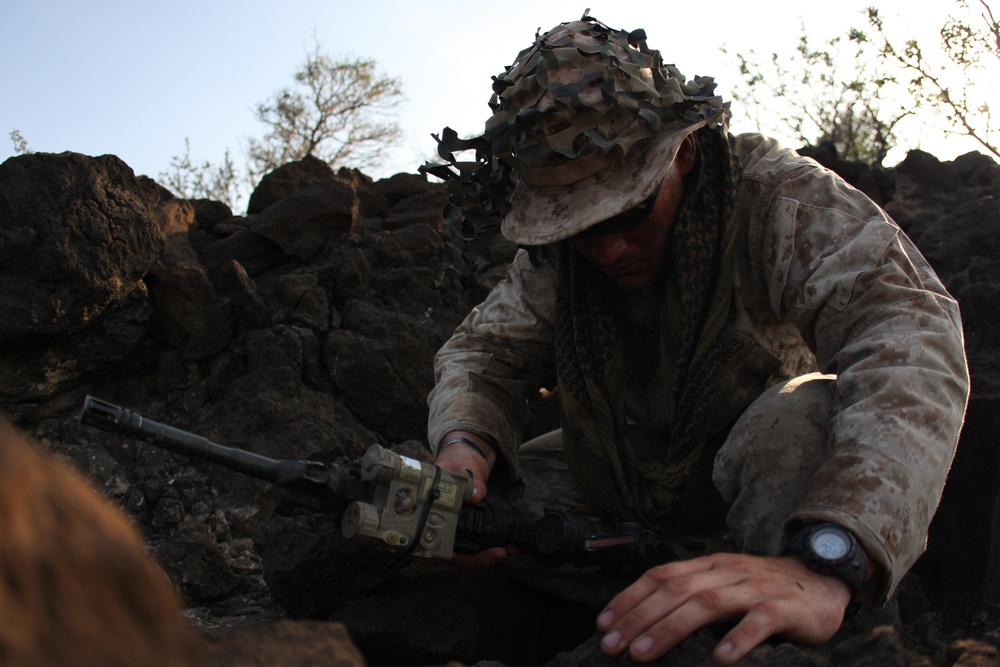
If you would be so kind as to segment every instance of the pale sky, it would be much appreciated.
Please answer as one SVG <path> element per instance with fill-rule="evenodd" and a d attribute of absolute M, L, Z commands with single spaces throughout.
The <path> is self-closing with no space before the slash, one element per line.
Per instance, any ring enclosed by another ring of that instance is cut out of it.
<path fill-rule="evenodd" d="M 490 3 L 474 0 L 270 0 L 183 0 L 153 2 L 113 0 L 0 0 L 0 162 L 15 152 L 8 133 L 18 129 L 33 151 L 118 155 L 138 173 L 155 177 L 168 169 L 171 158 L 182 154 L 187 137 L 193 160 L 219 162 L 228 147 L 236 164 L 243 164 L 243 138 L 264 133 L 252 114 L 253 105 L 290 83 L 314 35 L 331 57 L 351 55 L 375 58 L 384 74 L 402 79 L 405 97 L 397 118 L 407 137 L 383 168 L 366 172 L 377 179 L 401 171 L 412 172 L 435 151 L 431 136 L 447 124 L 463 135 L 480 132 L 489 113 L 490 79 L 533 41 L 535 31 L 578 18 L 589 5 L 592 15 L 616 29 L 646 28 L 648 43 L 688 76 L 714 75 L 724 98 L 738 78 L 734 59 L 719 50 L 724 44 L 731 52 L 793 51 L 803 24 L 816 43 L 865 24 L 863 9 L 874 2 L 896 34 L 933 43 L 953 0 L 779 0 L 694 2 L 597 0 L 506 0 Z M 940 141 L 938 133 L 909 139 L 944 160 L 976 148 L 963 140 Z M 755 131 L 735 105 L 733 131 Z"/>

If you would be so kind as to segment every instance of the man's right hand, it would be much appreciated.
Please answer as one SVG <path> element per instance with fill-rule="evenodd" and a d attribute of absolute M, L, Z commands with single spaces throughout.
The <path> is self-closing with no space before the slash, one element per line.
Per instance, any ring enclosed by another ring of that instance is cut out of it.
<path fill-rule="evenodd" d="M 496 453 L 491 445 L 481 438 L 469 432 L 455 431 L 447 434 L 442 440 L 442 444 L 454 437 L 464 437 L 475 443 L 486 454 L 485 458 L 473 448 L 460 442 L 453 444 L 440 453 L 434 463 L 443 469 L 457 472 L 464 471 L 470 474 L 472 482 L 466 496 L 466 504 L 475 504 L 483 501 L 486 496 L 488 478 L 491 470 L 497 459 Z M 502 547 L 494 547 L 475 554 L 455 553 L 451 564 L 462 567 L 481 568 L 489 567 L 498 560 L 517 553 L 516 547 L 509 545 Z"/>
<path fill-rule="evenodd" d="M 475 443 L 482 451 L 485 457 L 468 445 L 458 442 L 449 446 L 439 453 L 434 463 L 443 469 L 456 472 L 464 471 L 470 474 L 472 481 L 465 500 L 467 504 L 477 504 L 486 498 L 486 486 L 489 475 L 497 457 L 493 447 L 480 437 L 466 431 L 454 431 L 447 434 L 442 440 L 442 445 L 455 437 L 463 437 Z"/>

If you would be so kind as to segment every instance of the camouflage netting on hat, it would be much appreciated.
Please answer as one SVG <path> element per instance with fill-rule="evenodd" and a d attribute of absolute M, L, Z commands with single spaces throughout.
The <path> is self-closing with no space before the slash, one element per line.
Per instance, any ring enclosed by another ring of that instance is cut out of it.
<path fill-rule="evenodd" d="M 535 188 L 570 184 L 615 164 L 642 141 L 656 135 L 666 123 L 674 121 L 706 122 L 726 133 L 730 106 L 714 94 L 715 84 L 711 77 L 698 77 L 688 82 L 674 65 L 664 65 L 659 52 L 646 47 L 644 30 L 617 31 L 586 15 L 581 20 L 562 24 L 541 36 L 537 35 L 534 44 L 520 53 L 513 64 L 495 78 L 490 106 L 494 113 L 479 137 L 464 140 L 446 126 L 438 140 L 438 154 L 447 164 L 424 164 L 419 171 L 445 180 L 452 196 L 445 210 L 445 232 L 455 247 L 453 267 L 463 273 L 475 271 L 481 258 L 489 258 L 489 244 L 496 235 L 518 179 Z M 475 152 L 474 160 L 460 161 L 455 154 L 470 151 Z"/>

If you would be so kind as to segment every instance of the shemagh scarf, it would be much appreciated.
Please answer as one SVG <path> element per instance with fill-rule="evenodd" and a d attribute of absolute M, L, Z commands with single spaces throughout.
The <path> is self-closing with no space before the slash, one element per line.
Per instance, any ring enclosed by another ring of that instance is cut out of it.
<path fill-rule="evenodd" d="M 725 136 L 717 128 L 698 131 L 699 155 L 692 173 L 685 178 L 685 193 L 672 229 L 664 278 L 665 296 L 660 314 L 660 362 L 670 424 L 669 441 L 663 443 L 661 459 L 646 462 L 637 457 L 626 421 L 627 378 L 624 344 L 624 297 L 617 287 L 577 252 L 569 240 L 557 247 L 557 278 L 556 360 L 562 407 L 562 422 L 568 466 L 579 484 L 598 505 L 623 520 L 636 521 L 655 530 L 668 527 L 676 499 L 704 448 L 710 422 L 713 391 L 724 362 L 722 351 L 730 312 L 735 240 L 733 217 L 741 167 Z"/>

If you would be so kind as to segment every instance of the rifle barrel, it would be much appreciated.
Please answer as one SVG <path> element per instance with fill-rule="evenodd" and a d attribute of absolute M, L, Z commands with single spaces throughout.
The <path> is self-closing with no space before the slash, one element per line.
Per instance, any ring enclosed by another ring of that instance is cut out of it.
<path fill-rule="evenodd" d="M 88 395 L 85 399 L 80 418 L 81 423 L 109 432 L 135 437 L 191 458 L 205 460 L 225 466 L 237 472 L 273 483 L 278 481 L 280 461 L 241 449 L 224 446 L 197 435 L 144 417 L 138 413 Z"/>

